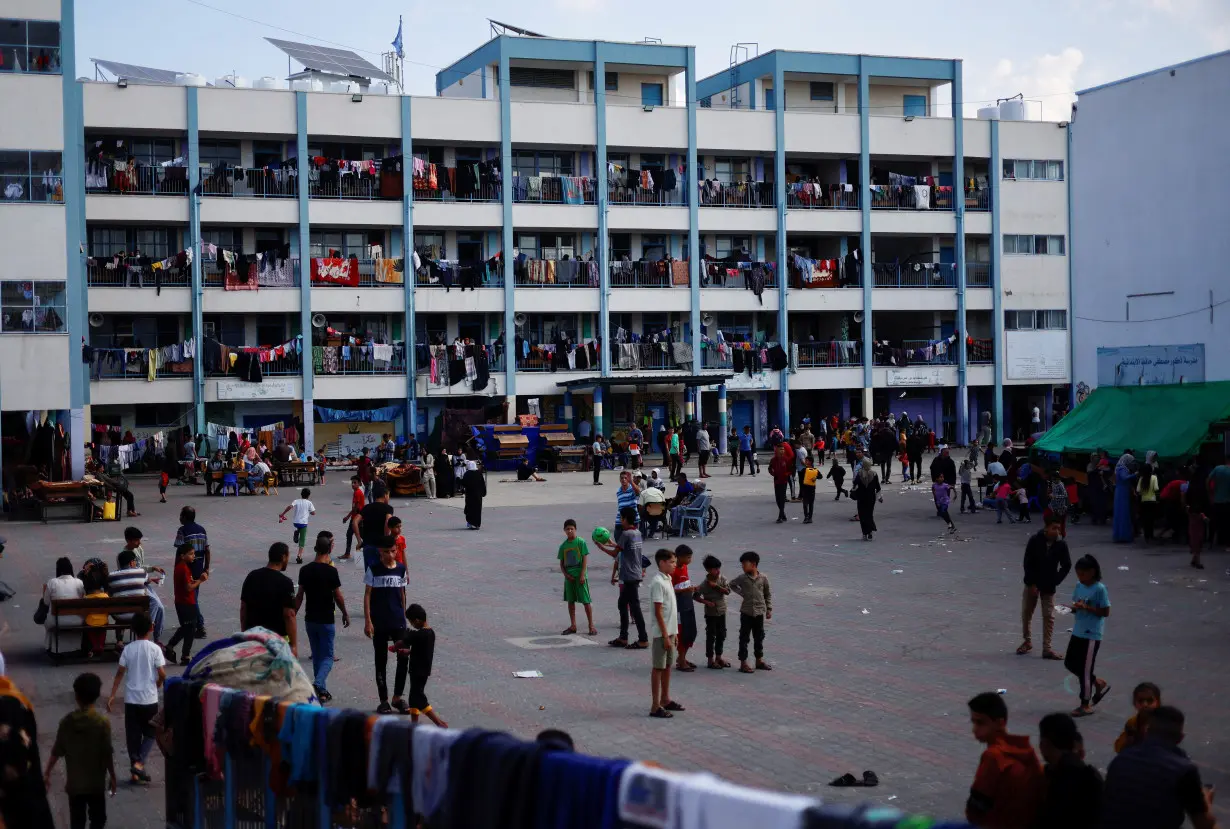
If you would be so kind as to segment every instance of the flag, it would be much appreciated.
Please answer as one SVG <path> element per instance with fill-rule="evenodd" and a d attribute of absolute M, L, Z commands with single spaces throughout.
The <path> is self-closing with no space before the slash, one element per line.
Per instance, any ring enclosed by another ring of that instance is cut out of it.
<path fill-rule="evenodd" d="M 404 59 L 404 53 L 402 33 L 402 19 L 399 15 L 399 27 L 396 35 L 392 42 L 396 54 L 399 59 Z"/>

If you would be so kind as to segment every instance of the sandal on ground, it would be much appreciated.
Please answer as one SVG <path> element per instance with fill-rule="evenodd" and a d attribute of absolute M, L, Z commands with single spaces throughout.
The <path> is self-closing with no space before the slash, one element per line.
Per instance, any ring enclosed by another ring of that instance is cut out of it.
<path fill-rule="evenodd" d="M 295 561 L 296 564 L 301 564 L 304 562 L 303 561 L 302 557 L 297 557 Z"/>
<path fill-rule="evenodd" d="M 664 704 L 662 708 L 667 711 L 676 712 L 682 712 L 686 710 L 684 707 L 677 702 L 672 700 Z"/>
<path fill-rule="evenodd" d="M 598 630 L 595 628 L 591 627 L 588 632 L 587 635 L 591 636 L 595 636 L 598 634 Z"/>
<path fill-rule="evenodd" d="M 153 779 L 142 769 L 132 768 L 130 771 L 130 783 L 133 785 L 148 785 Z"/>
<path fill-rule="evenodd" d="M 1065 657 L 1052 650 L 1048 650 L 1043 653 L 1042 658 L 1048 660 L 1063 661 Z"/>
<path fill-rule="evenodd" d="M 834 787 L 852 787 L 863 786 L 862 782 L 849 773 L 846 773 L 827 784 Z"/>
<path fill-rule="evenodd" d="M 730 662 L 721 658 L 717 658 L 717 664 L 722 668 L 728 668 L 732 666 Z"/>
<path fill-rule="evenodd" d="M 772 666 L 762 660 L 758 660 L 755 664 L 756 670 L 765 671 L 769 671 L 773 670 Z"/>
<path fill-rule="evenodd" d="M 571 627 L 566 629 L 562 630 L 560 635 L 564 636 L 578 633 L 576 627 Z"/>
<path fill-rule="evenodd" d="M 646 641 L 638 641 L 638 642 L 627 645 L 625 649 L 632 650 L 641 650 L 649 648 L 649 643 Z"/>
<path fill-rule="evenodd" d="M 1082 707 L 1078 707 L 1078 708 L 1069 713 L 1074 718 L 1079 718 L 1093 715 L 1093 710 Z"/>
<path fill-rule="evenodd" d="M 739 672 L 749 674 L 756 672 L 752 668 L 744 665 L 739 667 Z"/>
<path fill-rule="evenodd" d="M 687 664 L 682 665 L 676 665 L 675 668 L 676 671 L 685 672 L 692 672 L 696 670 L 695 666 Z"/>
<path fill-rule="evenodd" d="M 381 702 L 377 708 L 375 713 L 382 715 L 389 715 L 393 713 L 393 709 L 388 702 Z"/>
<path fill-rule="evenodd" d="M 1091 702 L 1095 706 L 1111 691 L 1111 685 L 1107 683 L 1094 692 Z"/>
<path fill-rule="evenodd" d="M 718 670 L 722 669 L 722 664 L 714 662 L 710 662 L 705 666 L 709 669 L 713 669 Z"/>
<path fill-rule="evenodd" d="M 616 638 L 608 642 L 608 645 L 614 647 L 625 648 L 629 645 L 626 639 Z"/>
<path fill-rule="evenodd" d="M 1032 644 L 1028 642 L 1024 642 L 1016 651 L 1016 655 L 1024 655 L 1030 653 L 1032 650 Z"/>
<path fill-rule="evenodd" d="M 874 771 L 866 770 L 863 774 L 863 785 L 867 787 L 873 787 L 878 786 L 879 781 L 877 776 Z"/>
<path fill-rule="evenodd" d="M 661 707 L 659 707 L 649 714 L 650 717 L 657 718 L 673 718 L 673 714 Z"/>
<path fill-rule="evenodd" d="M 399 699 L 394 699 L 391 704 L 396 711 L 401 714 L 409 714 L 410 709 L 407 703 L 403 700 Z"/>

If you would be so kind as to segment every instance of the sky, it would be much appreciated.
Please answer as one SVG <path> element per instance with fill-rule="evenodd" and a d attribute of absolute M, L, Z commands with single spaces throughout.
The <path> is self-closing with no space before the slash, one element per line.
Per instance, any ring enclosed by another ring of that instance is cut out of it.
<path fill-rule="evenodd" d="M 1230 0 L 1032 0 L 1015 3 L 990 0 L 760 0 L 752 4 L 718 0 L 664 3 L 641 0 L 521 0 L 517 4 L 482 0 L 440 2 L 369 0 L 353 5 L 313 0 L 77 0 L 78 76 L 94 78 L 93 57 L 198 74 L 211 80 L 234 71 L 248 78 L 287 76 L 285 55 L 262 39 L 267 36 L 352 49 L 377 65 L 396 33 L 399 14 L 404 20 L 406 88 L 413 95 L 435 95 L 435 74 L 490 38 L 489 18 L 559 38 L 641 41 L 647 38 L 696 47 L 698 78 L 727 69 L 735 42 L 758 44 L 760 54 L 775 49 L 963 59 L 966 116 L 973 117 L 979 105 L 1018 94 L 1041 102 L 1045 120 L 1067 120 L 1074 91 L 1230 48 Z M 940 103 L 951 101 L 945 90 Z"/>

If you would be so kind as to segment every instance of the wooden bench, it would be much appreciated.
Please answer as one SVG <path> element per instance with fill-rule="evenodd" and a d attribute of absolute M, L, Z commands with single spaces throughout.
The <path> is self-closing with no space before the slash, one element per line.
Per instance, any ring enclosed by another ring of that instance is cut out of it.
<path fill-rule="evenodd" d="M 38 517 L 44 523 L 48 523 L 50 510 L 64 510 L 68 516 L 86 522 L 92 521 L 94 504 L 87 485 L 82 481 L 57 482 L 35 481 L 30 487 L 38 501 Z"/>
<path fill-rule="evenodd" d="M 89 632 L 127 631 L 132 622 L 116 622 L 111 617 L 139 612 L 149 612 L 150 600 L 148 595 L 127 597 L 108 597 L 54 600 L 50 602 L 49 616 L 54 619 L 52 658 L 58 664 L 64 656 L 60 653 L 60 632 L 73 633 L 78 635 Z M 86 625 L 84 616 L 94 614 L 107 614 L 108 624 L 100 626 Z M 72 618 L 72 623 L 63 623 L 62 617 Z"/>
<path fill-rule="evenodd" d="M 316 485 L 318 481 L 318 469 L 316 463 L 304 462 L 288 462 L 282 464 L 278 464 L 273 471 L 277 474 L 280 484 L 286 486 L 293 486 L 301 484 Z"/>

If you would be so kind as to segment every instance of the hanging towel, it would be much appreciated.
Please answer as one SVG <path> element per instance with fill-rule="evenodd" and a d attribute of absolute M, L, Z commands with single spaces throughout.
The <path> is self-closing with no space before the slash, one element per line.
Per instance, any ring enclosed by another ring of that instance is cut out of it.
<path fill-rule="evenodd" d="M 918 210 L 926 210 L 930 209 L 930 187 L 926 185 L 916 185 L 913 186 L 915 198 L 915 208 Z"/>

